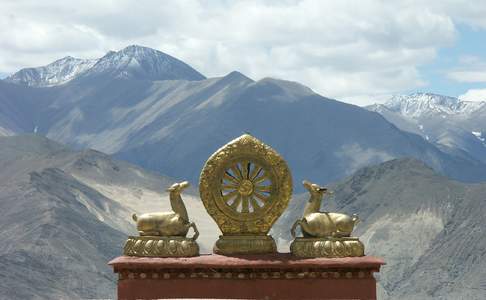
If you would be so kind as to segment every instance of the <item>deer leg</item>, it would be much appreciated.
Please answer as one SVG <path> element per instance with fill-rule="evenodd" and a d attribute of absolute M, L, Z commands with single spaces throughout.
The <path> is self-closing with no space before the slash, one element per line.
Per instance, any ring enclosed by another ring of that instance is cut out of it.
<path fill-rule="evenodd" d="M 301 226 L 302 229 L 301 223 L 302 219 L 301 221 L 300 219 L 295 221 L 291 228 L 291 236 L 294 238 L 296 238 L 296 234 L 295 229 L 296 231 L 297 226 Z"/>
<path fill-rule="evenodd" d="M 193 222 L 192 222 L 189 224 L 189 228 L 193 227 L 194 234 L 190 239 L 194 241 L 198 238 L 199 234 L 199 232 L 197 228 L 195 223 Z"/>

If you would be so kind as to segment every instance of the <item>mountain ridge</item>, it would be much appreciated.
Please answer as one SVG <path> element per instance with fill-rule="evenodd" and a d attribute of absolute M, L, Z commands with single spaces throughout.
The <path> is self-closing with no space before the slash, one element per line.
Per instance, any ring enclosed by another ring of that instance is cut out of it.
<path fill-rule="evenodd" d="M 137 45 L 130 45 L 118 51 L 110 51 L 100 58 L 96 59 L 81 59 L 68 56 L 57 60 L 44 66 L 22 69 L 2 80 L 12 83 L 34 87 L 51 87 L 61 85 L 81 77 L 90 77 L 109 76 L 113 78 L 135 78 L 139 80 L 202 80 L 207 78 L 185 63 L 169 55 L 157 50 Z"/>
<path fill-rule="evenodd" d="M 48 87 L 63 84 L 72 80 L 92 67 L 96 64 L 97 60 L 93 59 L 81 59 L 68 56 L 57 60 L 45 66 L 29 68 L 25 68 L 3 79 L 8 82 L 35 87 Z"/>
<path fill-rule="evenodd" d="M 445 152 L 468 159 L 472 158 L 482 162 L 486 162 L 486 113 L 486 102 L 479 102 L 463 101 L 457 98 L 427 93 L 413 93 L 415 94 L 394 96 L 383 104 L 376 104 L 365 107 L 369 110 L 377 112 L 384 116 L 387 120 L 402 130 L 418 134 Z"/>
<path fill-rule="evenodd" d="M 107 75 L 113 78 L 127 78 L 151 80 L 202 80 L 207 78 L 185 63 L 169 55 L 157 50 L 146 47 L 135 45 L 131 45 L 119 51 L 111 51 L 99 59 L 83 76 L 94 76 Z"/>
<path fill-rule="evenodd" d="M 0 290 L 10 298 L 99 298 L 114 297 L 116 279 L 106 262 L 119 254 L 126 236 L 135 230 L 134 223 L 128 222 L 130 213 L 170 210 L 167 195 L 160 192 L 174 181 L 161 178 L 138 167 L 112 159 L 106 154 L 92 150 L 74 152 L 67 147 L 41 136 L 27 135 L 0 138 L 0 208 L 2 212 L 0 236 L 4 242 L 0 247 L 1 276 L 8 279 L 0 283 Z M 486 229 L 481 217 L 486 213 L 484 203 L 486 184 L 465 184 L 439 175 L 424 163 L 413 158 L 401 158 L 362 168 L 350 176 L 328 186 L 334 193 L 332 197 L 324 199 L 323 210 L 359 214 L 361 221 L 354 232 L 366 244 L 366 254 L 384 257 L 388 265 L 381 270 L 378 280 L 378 293 L 381 298 L 398 299 L 456 299 L 465 295 L 470 299 L 481 299 L 484 288 L 484 256 L 485 240 L 477 237 Z M 201 235 L 198 241 L 202 253 L 209 252 L 219 232 L 193 190 L 188 190 L 183 196 L 191 220 L 197 223 Z M 289 229 L 294 220 L 301 217 L 308 193 L 293 196 L 284 214 L 273 227 L 271 234 L 279 241 L 279 251 L 288 251 Z"/>
<path fill-rule="evenodd" d="M 86 74 L 62 85 L 42 89 L 27 87 L 0 81 L 0 106 L 6 106 L 8 120 L 18 120 L 15 128 L 0 122 L 0 126 L 13 132 L 35 132 L 76 148 L 92 148 L 161 173 L 197 184 L 199 173 L 206 159 L 221 146 L 245 132 L 249 132 L 281 153 L 289 162 L 297 182 L 307 178 L 325 183 L 337 180 L 368 164 L 376 164 L 393 158 L 410 156 L 423 160 L 439 172 L 464 181 L 486 181 L 486 162 L 466 152 L 453 151 L 438 144 L 431 143 L 394 125 L 381 115 L 358 107 L 321 96 L 299 83 L 269 78 L 255 81 L 238 72 L 232 72 L 222 77 L 197 80 L 153 80 L 136 72 L 129 73 L 137 77 L 118 76 L 130 62 L 130 58 L 119 64 L 114 57 L 149 56 L 157 60 L 157 50 L 133 46 L 105 55 L 106 63 L 113 62 L 122 69 L 108 67 L 115 73 L 93 72 L 93 76 Z"/>
<path fill-rule="evenodd" d="M 0 294 L 9 299 L 58 299 L 115 298 L 116 279 L 111 268 L 107 265 L 108 261 L 121 254 L 127 236 L 137 234 L 135 224 L 131 218 L 131 214 L 159 211 L 171 211 L 168 191 L 164 191 L 176 180 L 144 170 L 126 162 L 116 161 L 106 154 L 92 150 L 75 151 L 66 146 L 37 135 L 21 135 L 0 138 L 0 225 L 2 229 L 0 236 L 3 242 L 0 246 L 1 279 Z M 207 253 L 219 234 L 216 225 L 206 214 L 202 202 L 194 196 L 197 192 L 190 186 L 184 193 L 183 198 L 191 220 L 196 222 L 201 232 L 198 241 L 202 253 Z"/>
<path fill-rule="evenodd" d="M 357 226 L 353 235 L 358 236 L 365 245 L 365 254 L 383 257 L 387 265 L 381 269 L 378 279 L 378 298 L 389 299 L 482 299 L 485 288 L 484 282 L 486 254 L 482 249 L 486 246 L 486 242 L 479 237 L 486 227 L 482 220 L 485 210 L 486 183 L 467 184 L 452 180 L 438 174 L 422 162 L 411 158 L 402 158 L 388 161 L 377 165 L 364 167 L 345 179 L 326 186 L 335 193 L 324 198 L 322 211 L 335 211 L 350 214 L 357 213 L 361 221 Z M 289 228 L 293 222 L 301 217 L 310 195 L 306 193 L 294 196 L 284 214 L 273 227 L 271 234 L 280 241 L 280 247 L 285 252 L 291 240 Z"/>
<path fill-rule="evenodd" d="M 407 95 L 395 95 L 382 105 L 393 111 L 398 112 L 405 116 L 415 118 L 431 114 L 469 114 L 486 107 L 486 102 L 482 102 L 464 101 L 457 98 L 430 93 L 414 93 Z"/>

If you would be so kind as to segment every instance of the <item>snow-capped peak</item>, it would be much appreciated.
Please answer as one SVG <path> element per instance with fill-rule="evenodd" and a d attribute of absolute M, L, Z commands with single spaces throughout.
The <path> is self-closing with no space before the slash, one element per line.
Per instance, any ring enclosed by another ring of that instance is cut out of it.
<path fill-rule="evenodd" d="M 403 115 L 414 118 L 432 114 L 452 115 L 453 114 L 467 114 L 477 110 L 482 107 L 486 106 L 486 102 L 478 102 L 462 101 L 458 98 L 452 97 L 429 93 L 415 93 L 408 95 L 398 95 L 394 96 L 383 105 L 393 111 L 398 112 Z"/>
<path fill-rule="evenodd" d="M 95 59 L 81 59 L 67 56 L 45 66 L 33 68 L 26 68 L 21 70 L 6 78 L 5 81 L 29 86 L 44 87 L 58 85 L 68 82 L 89 69 L 98 61 Z"/>
<path fill-rule="evenodd" d="M 187 64 L 175 58 L 160 51 L 143 46 L 131 45 L 119 51 L 109 51 L 102 57 L 98 59 L 81 59 L 67 56 L 45 66 L 33 68 L 25 68 L 6 78 L 5 81 L 29 86 L 42 87 L 54 86 L 66 83 L 80 76 L 94 76 L 105 75 L 111 78 L 125 78 L 149 80 L 201 80 L 206 78 Z"/>
<path fill-rule="evenodd" d="M 175 58 L 160 51 L 143 46 L 131 45 L 119 51 L 111 51 L 101 58 L 86 75 L 90 75 L 107 74 L 116 78 L 127 78 L 156 80 L 201 80 L 206 78 L 204 76 L 185 63 Z"/>

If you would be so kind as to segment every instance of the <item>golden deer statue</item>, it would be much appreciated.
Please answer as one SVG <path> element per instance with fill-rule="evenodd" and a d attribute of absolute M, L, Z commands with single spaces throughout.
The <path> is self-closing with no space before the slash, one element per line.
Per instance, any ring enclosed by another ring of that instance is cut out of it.
<path fill-rule="evenodd" d="M 187 211 L 181 196 L 181 191 L 189 186 L 189 182 L 185 181 L 180 183 L 176 183 L 167 189 L 170 193 L 170 202 L 173 212 L 160 212 L 143 214 L 139 217 L 135 214 L 132 215 L 133 220 L 137 222 L 137 229 L 141 237 L 142 236 L 176 236 L 185 237 L 190 227 L 192 227 L 194 231 L 194 235 L 191 240 L 196 240 L 199 234 L 195 223 L 189 221 Z"/>
<path fill-rule="evenodd" d="M 300 226 L 304 237 L 314 238 L 333 237 L 339 238 L 342 237 L 349 237 L 354 227 L 359 221 L 359 219 L 357 215 L 350 216 L 342 213 L 320 212 L 321 203 L 324 195 L 330 192 L 325 188 L 307 181 L 303 181 L 303 185 L 310 192 L 310 198 L 306 204 L 303 217 L 294 223 L 291 229 L 291 233 L 294 238 L 296 237 L 295 229 Z"/>

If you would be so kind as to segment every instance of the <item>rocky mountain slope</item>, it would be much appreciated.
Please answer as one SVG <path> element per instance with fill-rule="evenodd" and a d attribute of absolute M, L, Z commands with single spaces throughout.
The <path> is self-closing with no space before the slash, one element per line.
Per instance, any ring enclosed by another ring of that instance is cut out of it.
<path fill-rule="evenodd" d="M 54 86 L 65 83 L 90 69 L 98 61 L 93 59 L 80 59 L 68 56 L 67 56 L 45 66 L 33 68 L 26 68 L 19 71 L 6 78 L 5 81 L 29 86 L 40 87 Z"/>
<path fill-rule="evenodd" d="M 249 132 L 276 149 L 288 162 L 292 171 L 296 190 L 302 191 L 300 181 L 306 179 L 323 184 L 349 177 L 332 186 L 336 194 L 324 204 L 326 209 L 360 214 L 362 221 L 356 232 L 366 244 L 368 254 L 382 256 L 387 260 L 380 279 L 380 291 L 384 297 L 396 299 L 457 298 L 480 299 L 486 288 L 484 240 L 480 238 L 485 229 L 481 221 L 484 214 L 486 189 L 484 184 L 465 184 L 439 176 L 436 172 L 464 181 L 477 182 L 486 180 L 484 140 L 486 110 L 482 104 L 466 103 L 450 98 L 427 94 L 399 97 L 385 104 L 365 109 L 323 97 L 298 83 L 267 78 L 255 81 L 236 71 L 222 77 L 208 79 L 184 63 L 159 51 L 137 46 L 131 46 L 116 52 L 110 52 L 90 66 L 77 60 L 64 59 L 44 68 L 16 73 L 6 80 L 0 80 L 0 136 L 35 132 L 39 135 L 0 137 L 0 235 L 4 242 L 0 248 L 0 293 L 8 298 L 88 298 L 113 297 L 115 278 L 105 262 L 119 254 L 126 235 L 135 232 L 129 216 L 134 212 L 161 211 L 170 210 L 165 188 L 176 180 L 158 175 L 94 150 L 74 151 L 41 136 L 45 136 L 77 148 L 94 148 L 146 168 L 196 183 L 204 161 L 220 146 L 245 132 Z M 194 187 L 184 195 L 191 219 L 197 223 L 201 233 L 199 241 L 203 252 L 208 252 L 219 233 L 214 223 L 206 213 Z M 274 230 L 282 250 L 289 244 L 288 228 L 302 212 L 307 196 L 298 194 Z M 413 157 L 431 166 L 434 171 L 415 159 L 388 160 L 401 157 Z"/>
<path fill-rule="evenodd" d="M 119 51 L 111 51 L 97 61 L 92 68 L 82 75 L 83 77 L 98 76 L 103 75 L 112 78 L 118 78 L 144 80 L 151 80 L 155 81 L 160 80 L 201 80 L 206 78 L 204 76 L 185 63 L 171 56 L 159 51 L 150 48 L 133 45 L 125 48 Z"/>
<path fill-rule="evenodd" d="M 410 95 L 398 95 L 394 96 L 384 104 L 384 105 L 393 111 L 399 112 L 403 115 L 408 117 L 417 118 L 435 115 L 469 115 L 485 107 L 486 107 L 486 103 L 482 102 L 461 101 L 457 98 L 428 93 L 415 93 Z"/>
<path fill-rule="evenodd" d="M 0 98 L 10 120 L 15 120 L 16 129 L 5 127 L 12 132 L 37 132 L 57 141 L 76 147 L 93 148 L 150 169 L 178 178 L 187 178 L 194 183 L 198 182 L 199 173 L 206 159 L 222 145 L 246 131 L 272 146 L 283 155 L 289 163 L 296 181 L 300 182 L 304 177 L 321 182 L 331 182 L 351 174 L 361 167 L 399 157 L 414 157 L 425 162 L 441 173 L 465 181 L 486 181 L 486 165 L 473 157 L 459 153 L 446 153 L 417 135 L 405 132 L 392 125 L 377 113 L 320 96 L 308 88 L 297 83 L 267 78 L 255 81 L 235 71 L 223 77 L 206 79 L 192 72 L 179 72 L 177 68 L 167 68 L 159 51 L 137 46 L 131 46 L 115 53 L 110 52 L 98 61 L 91 69 L 65 84 L 48 88 L 31 88 L 0 80 Z"/>
<path fill-rule="evenodd" d="M 170 209 L 165 188 L 175 180 L 151 173 L 127 163 L 114 160 L 102 153 L 91 150 L 76 152 L 40 136 L 28 136 L 0 137 L 0 218 L 2 245 L 0 249 L 0 260 L 3 267 L 0 271 L 0 293 L 10 299 L 39 298 L 105 298 L 114 296 L 114 275 L 105 262 L 120 254 L 126 235 L 134 233 L 134 224 L 129 220 L 132 212 L 165 211 Z M 355 232 L 366 244 L 367 254 L 385 257 L 387 264 L 380 274 L 380 293 L 383 299 L 480 299 L 486 289 L 485 279 L 486 243 L 481 237 L 486 229 L 482 219 L 486 212 L 486 184 L 466 184 L 444 178 L 418 160 L 405 158 L 361 169 L 351 176 L 330 186 L 335 193 L 333 197 L 324 199 L 323 209 L 359 214 L 361 220 Z M 203 253 L 209 251 L 219 234 L 217 227 L 204 209 L 194 188 L 183 195 L 191 219 L 196 222 L 201 232 L 199 242 Z M 280 251 L 288 251 L 290 225 L 301 215 L 308 196 L 302 193 L 294 197 L 284 215 L 279 219 L 271 233 L 278 239 Z"/>
<path fill-rule="evenodd" d="M 121 254 L 123 244 L 128 234 L 135 234 L 135 225 L 131 219 L 131 214 L 153 211 L 169 211 L 170 205 L 165 190 L 174 180 L 151 173 L 127 163 L 113 160 L 105 154 L 91 150 L 76 152 L 40 136 L 0 137 L 0 220 L 2 244 L 0 248 L 0 294 L 2 299 L 46 299 L 115 298 L 115 277 L 112 271 L 106 264 L 109 260 Z M 209 252 L 218 234 L 217 227 L 207 215 L 200 200 L 194 196 L 196 190 L 192 189 L 183 195 L 191 219 L 197 223 L 201 232 L 199 243 L 203 252 Z"/>
<path fill-rule="evenodd" d="M 6 82 L 35 87 L 45 87 L 61 85 L 79 77 L 89 77 L 108 76 L 114 78 L 123 78 L 127 79 L 131 78 L 153 80 L 201 80 L 206 78 L 204 76 L 183 62 L 171 56 L 156 50 L 150 48 L 131 45 L 119 51 L 111 51 L 101 58 L 97 59 L 82 59 L 74 58 L 69 56 L 65 57 L 45 66 L 33 68 L 26 68 L 19 71 L 4 79 Z"/>
<path fill-rule="evenodd" d="M 467 157 L 486 162 L 486 102 L 476 102 L 462 101 L 456 98 L 433 94 L 416 93 L 409 95 L 403 95 L 395 96 L 384 104 L 377 104 L 367 107 L 370 110 L 375 111 L 381 114 L 389 121 L 402 130 L 414 133 L 420 135 L 446 152 L 463 157 Z"/>
<path fill-rule="evenodd" d="M 486 212 L 486 184 L 466 184 L 450 180 L 437 174 L 423 163 L 413 159 L 400 159 L 361 169 L 346 179 L 329 187 L 335 192 L 333 196 L 324 200 L 322 209 L 328 211 L 336 211 L 359 214 L 361 221 L 354 232 L 366 244 L 366 254 L 383 257 L 386 262 L 379 277 L 381 299 L 483 299 L 486 292 L 486 242 L 483 237 L 486 229 L 483 219 Z M 289 235 L 289 227 L 297 219 L 301 217 L 308 195 L 302 194 L 293 199 L 285 214 L 274 227 L 274 235 L 279 237 L 282 251 L 288 247 Z"/>

